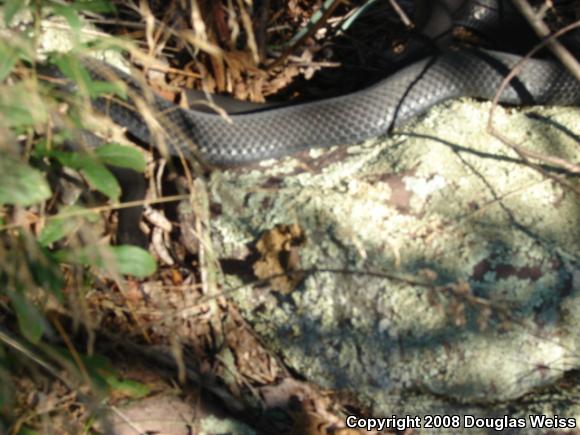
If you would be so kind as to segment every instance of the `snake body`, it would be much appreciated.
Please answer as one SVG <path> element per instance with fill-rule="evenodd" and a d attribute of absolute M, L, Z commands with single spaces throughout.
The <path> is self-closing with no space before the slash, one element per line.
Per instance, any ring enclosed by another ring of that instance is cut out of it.
<path fill-rule="evenodd" d="M 423 113 L 436 104 L 453 98 L 469 96 L 484 99 L 492 99 L 506 75 L 521 57 L 496 51 L 462 50 L 433 55 L 414 63 L 370 87 L 347 95 L 306 103 L 230 115 L 229 120 L 219 114 L 181 108 L 158 96 L 153 96 L 149 102 L 155 116 L 167 131 L 163 139 L 171 154 L 189 154 L 195 145 L 204 160 L 212 164 L 230 166 L 285 156 L 305 149 L 355 143 L 384 134 Z M 578 105 L 580 101 L 580 85 L 560 64 L 545 60 L 531 59 L 525 61 L 521 70 L 501 95 L 499 102 L 510 104 L 533 104 Z M 121 104 L 102 99 L 95 102 L 96 109 L 105 113 L 140 140 L 150 144 L 153 139 L 148 126 L 138 111 L 129 109 L 126 104 Z M 114 69 L 113 74 L 130 86 L 137 95 L 143 91 L 133 77 Z M 102 62 L 88 59 L 85 64 L 94 78 L 104 79 Z"/>
<path fill-rule="evenodd" d="M 128 86 L 129 98 L 126 102 L 109 98 L 97 98 L 93 103 L 96 110 L 104 113 L 141 141 L 166 147 L 170 154 L 189 156 L 192 152 L 210 164 L 227 166 L 241 165 L 261 160 L 282 157 L 305 149 L 355 143 L 387 133 L 443 101 L 460 97 L 493 98 L 505 77 L 522 57 L 496 51 L 462 49 L 455 51 L 449 50 L 425 57 L 366 89 L 338 97 L 294 105 L 253 107 L 246 112 L 230 114 L 227 119 L 218 113 L 180 107 L 144 89 L 140 81 L 116 68 L 94 59 L 85 59 L 84 65 L 95 80 L 120 80 Z M 580 101 L 580 84 L 558 63 L 546 60 L 527 59 L 498 99 L 501 103 L 526 104 L 578 105 Z M 495 29 L 498 24 L 511 26 L 502 10 L 511 17 L 516 16 L 511 2 L 503 0 L 414 0 L 428 10 L 424 35 L 430 38 L 445 32 L 453 21 L 470 28 L 482 30 L 482 23 Z M 147 111 L 135 109 L 143 96 L 148 96 Z M 47 75 L 62 75 L 55 67 L 48 67 Z M 449 13 L 447 24 L 439 25 L 447 20 L 437 18 Z M 156 122 L 160 128 L 150 128 Z M 152 116 L 143 116 L 148 111 Z"/>

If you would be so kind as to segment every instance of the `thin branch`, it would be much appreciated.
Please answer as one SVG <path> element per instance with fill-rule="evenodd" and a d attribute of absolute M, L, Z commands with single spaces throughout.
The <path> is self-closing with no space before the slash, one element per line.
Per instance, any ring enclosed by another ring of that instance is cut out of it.
<path fill-rule="evenodd" d="M 526 19 L 536 34 L 541 38 L 549 38 L 547 41 L 547 46 L 553 53 L 565 66 L 578 81 L 580 81 L 580 64 L 572 54 L 558 41 L 554 38 L 550 37 L 551 31 L 549 27 L 544 23 L 543 18 L 546 9 L 542 9 L 538 12 L 535 11 L 526 0 L 512 0 L 512 1 L 516 7 Z"/>
<path fill-rule="evenodd" d="M 409 28 L 413 26 L 413 22 L 412 21 L 407 15 L 400 5 L 398 4 L 396 0 L 389 0 L 389 2 L 391 6 L 395 11 L 405 26 Z"/>
<path fill-rule="evenodd" d="M 495 137 L 511 148 L 530 166 L 537 170 L 545 176 L 551 178 L 565 186 L 580 196 L 580 190 L 566 182 L 560 177 L 548 173 L 540 166 L 529 161 L 530 157 L 562 168 L 574 174 L 580 174 L 580 166 L 560 158 L 546 155 L 528 149 L 512 142 L 493 127 L 493 118 L 501 95 L 510 82 L 521 70 L 526 62 L 537 52 L 561 35 L 576 28 L 580 27 L 580 20 L 561 29 L 550 36 L 535 47 L 525 56 L 514 65 L 509 73 L 503 80 L 492 101 L 492 107 L 490 111 L 487 128 L 488 132 Z"/>
<path fill-rule="evenodd" d="M 143 199 L 131 201 L 110 205 L 95 207 L 84 209 L 79 209 L 43 217 L 47 221 L 57 219 L 66 219 L 76 217 L 80 217 L 99 213 L 144 205 L 150 205 L 181 201 L 189 199 L 189 194 L 179 194 L 177 195 L 167 196 L 158 198 L 148 199 Z M 0 226 L 0 232 L 23 227 L 24 223 L 14 223 Z M 37 221 L 32 221 L 31 225 Z"/>

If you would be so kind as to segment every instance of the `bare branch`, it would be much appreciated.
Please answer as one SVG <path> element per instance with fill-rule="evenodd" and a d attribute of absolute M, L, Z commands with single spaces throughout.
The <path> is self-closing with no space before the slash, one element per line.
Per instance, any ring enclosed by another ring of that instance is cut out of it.
<path fill-rule="evenodd" d="M 492 101 L 492 107 L 490 111 L 487 128 L 488 132 L 495 137 L 514 150 L 524 161 L 527 164 L 541 173 L 545 176 L 554 180 L 580 196 L 580 189 L 568 183 L 561 177 L 550 174 L 539 165 L 534 163 L 529 160 L 530 158 L 542 161 L 547 163 L 564 169 L 569 172 L 576 174 L 580 173 L 580 167 L 579 165 L 560 158 L 546 155 L 530 150 L 520 145 L 514 143 L 494 128 L 493 123 L 493 117 L 501 95 L 512 79 L 518 74 L 525 63 L 537 52 L 561 35 L 576 28 L 580 27 L 580 20 L 561 29 L 547 38 L 531 50 L 529 53 L 516 63 L 510 72 L 503 80 Z"/>
<path fill-rule="evenodd" d="M 545 8 L 540 9 L 537 13 L 526 0 L 512 0 L 512 1 L 516 7 L 526 19 L 537 35 L 541 38 L 549 38 L 547 41 L 547 46 L 553 53 L 577 79 L 580 82 L 580 64 L 570 52 L 555 38 L 550 37 L 551 31 L 548 26 L 544 23 L 543 19 L 545 12 Z"/>

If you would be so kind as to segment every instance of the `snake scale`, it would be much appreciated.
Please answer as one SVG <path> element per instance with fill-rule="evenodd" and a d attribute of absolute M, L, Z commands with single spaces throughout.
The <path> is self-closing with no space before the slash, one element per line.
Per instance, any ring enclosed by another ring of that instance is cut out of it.
<path fill-rule="evenodd" d="M 212 164 L 222 166 L 241 165 L 257 161 L 285 156 L 305 149 L 355 143 L 385 134 L 443 101 L 459 97 L 493 98 L 503 79 L 521 58 L 515 55 L 494 51 L 465 49 L 435 54 L 413 63 L 370 87 L 342 96 L 299 104 L 233 114 L 227 120 L 221 114 L 182 108 L 156 95 L 148 99 L 150 108 L 161 126 L 168 127 L 163 139 L 171 154 L 190 154 L 193 143 L 204 160 Z M 548 60 L 530 59 L 525 62 L 521 70 L 501 95 L 499 102 L 510 104 L 523 104 L 578 105 L 580 101 L 580 85 L 560 64 Z M 129 133 L 146 143 L 154 141 L 148 127 L 139 111 L 129 109 L 126 102 L 122 104 L 109 99 L 99 99 L 94 102 L 96 110 L 107 114 L 114 122 L 127 128 Z M 94 79 L 108 80 L 113 75 L 128 85 L 134 95 L 145 94 L 139 82 L 127 74 L 93 59 L 87 59 L 84 64 Z"/>

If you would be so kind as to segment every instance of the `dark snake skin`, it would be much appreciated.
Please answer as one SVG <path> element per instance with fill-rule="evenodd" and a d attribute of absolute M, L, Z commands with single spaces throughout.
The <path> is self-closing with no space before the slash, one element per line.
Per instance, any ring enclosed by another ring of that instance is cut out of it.
<path fill-rule="evenodd" d="M 433 55 L 416 62 L 368 88 L 343 96 L 295 105 L 258 108 L 252 107 L 249 112 L 230 114 L 228 120 L 216 112 L 181 108 L 142 88 L 138 81 L 117 69 L 94 59 L 86 59 L 84 63 L 93 78 L 106 81 L 119 80 L 127 84 L 130 97 L 128 101 L 111 98 L 100 98 L 94 101 L 94 107 L 142 141 L 168 150 L 171 155 L 197 156 L 209 163 L 221 166 L 241 165 L 261 160 L 281 157 L 306 149 L 355 143 L 387 133 L 443 101 L 459 97 L 493 98 L 502 81 L 521 57 L 495 51 L 462 50 Z M 406 0 L 425 12 L 424 37 L 434 38 L 449 31 L 454 22 L 488 35 L 499 36 L 501 28 L 516 29 L 514 25 L 519 16 L 509 1 L 505 0 Z M 510 104 L 527 104 L 578 105 L 580 101 L 580 84 L 557 62 L 532 59 L 525 62 L 522 69 L 506 89 L 499 101 Z M 146 96 L 148 107 L 158 127 L 151 130 L 162 134 L 152 137 L 147 123 L 134 104 Z M 61 76 L 56 67 L 47 67 L 44 72 L 51 76 Z M 504 41 L 514 39 L 516 34 L 508 38 L 501 36 Z"/>
<path fill-rule="evenodd" d="M 228 121 L 218 114 L 183 109 L 155 95 L 149 102 L 157 120 L 167 133 L 163 137 L 171 155 L 179 154 L 179 150 L 188 156 L 195 145 L 203 159 L 212 164 L 230 166 L 285 156 L 305 149 L 355 143 L 384 134 L 423 113 L 436 104 L 449 99 L 466 96 L 492 100 L 507 72 L 522 58 L 500 52 L 463 50 L 447 52 L 418 61 L 370 87 L 354 93 L 324 100 L 248 113 L 230 115 Z M 500 102 L 511 104 L 579 105 L 580 101 L 580 84 L 561 66 L 555 62 L 533 59 L 525 62 L 521 71 L 501 95 Z M 129 109 L 126 101 L 120 104 L 112 100 L 99 99 L 95 103 L 96 109 L 105 113 L 139 139 L 147 143 L 152 141 L 147 124 L 136 110 Z M 95 60 L 87 60 L 85 64 L 94 78 L 110 79 L 112 73 L 130 86 L 136 95 L 144 94 L 136 81 L 126 74 Z"/>

